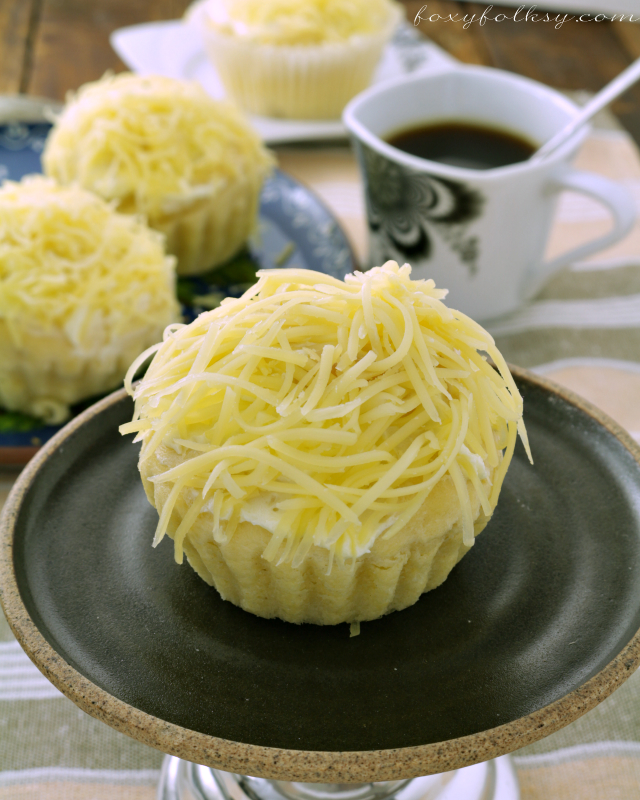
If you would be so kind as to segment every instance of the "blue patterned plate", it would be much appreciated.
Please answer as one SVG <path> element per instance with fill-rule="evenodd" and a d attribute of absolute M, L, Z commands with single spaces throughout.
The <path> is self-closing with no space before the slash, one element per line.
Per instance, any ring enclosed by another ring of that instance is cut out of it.
<path fill-rule="evenodd" d="M 178 293 L 188 322 L 207 308 L 215 306 L 224 296 L 238 296 L 255 281 L 255 271 L 261 268 L 292 267 L 310 269 L 342 278 L 356 267 L 354 255 L 346 236 L 333 215 L 314 193 L 281 171 L 277 170 L 264 186 L 261 198 L 258 230 L 244 250 L 228 263 L 198 278 L 181 278 L 178 282 Z M 40 157 L 50 125 L 46 123 L 29 124 L 13 123 L 0 126 L 0 179 L 19 180 L 25 174 L 41 172 Z M 0 463 L 26 463 L 36 450 L 58 430 L 57 426 L 43 426 L 23 415 L 10 415 L 0 409 Z M 73 409 L 76 414 L 88 406 L 93 399 Z"/>

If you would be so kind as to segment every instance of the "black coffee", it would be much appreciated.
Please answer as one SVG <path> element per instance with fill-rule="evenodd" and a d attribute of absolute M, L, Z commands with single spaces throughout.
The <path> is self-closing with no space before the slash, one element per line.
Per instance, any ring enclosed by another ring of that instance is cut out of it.
<path fill-rule="evenodd" d="M 385 139 L 389 144 L 409 154 L 445 164 L 460 167 L 483 170 L 505 166 L 527 160 L 537 148 L 532 143 L 517 135 L 497 129 L 459 122 L 449 122 L 432 125 L 419 126 L 395 133 Z"/>

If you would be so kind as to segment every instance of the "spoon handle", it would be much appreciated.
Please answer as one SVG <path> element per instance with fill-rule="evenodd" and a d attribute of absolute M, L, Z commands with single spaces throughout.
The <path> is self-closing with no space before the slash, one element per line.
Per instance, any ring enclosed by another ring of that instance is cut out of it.
<path fill-rule="evenodd" d="M 531 160 L 539 160 L 547 156 L 565 141 L 590 118 L 633 84 L 640 78 L 640 58 L 638 58 L 622 72 L 602 90 L 595 95 L 581 110 L 579 114 L 567 125 L 552 137 L 538 150 L 532 155 Z"/>

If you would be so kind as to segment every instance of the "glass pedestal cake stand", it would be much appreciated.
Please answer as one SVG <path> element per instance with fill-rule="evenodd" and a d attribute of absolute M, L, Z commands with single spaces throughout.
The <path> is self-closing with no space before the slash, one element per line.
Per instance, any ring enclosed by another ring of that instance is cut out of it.
<path fill-rule="evenodd" d="M 489 761 L 448 772 L 396 781 L 386 781 L 363 783 L 313 783 L 271 780 L 235 774 L 199 765 L 171 756 L 165 756 L 156 800 L 387 800 L 392 797 L 396 800 L 519 800 L 518 780 L 507 755 Z"/>
<path fill-rule="evenodd" d="M 505 754 L 552 733 L 595 706 L 621 684 L 640 662 L 640 449 L 616 424 L 586 403 L 542 379 L 514 369 L 525 403 L 525 414 L 535 465 L 517 448 L 495 515 L 474 546 L 441 587 L 423 596 L 413 607 L 361 626 L 360 636 L 349 638 L 349 626 L 297 626 L 255 617 L 224 601 L 186 565 L 175 565 L 171 541 L 150 549 L 157 516 L 147 502 L 136 470 L 137 448 L 117 428 L 131 417 L 132 404 L 122 391 L 109 396 L 74 420 L 43 448 L 23 472 L 7 502 L 0 525 L 0 598 L 17 639 L 42 672 L 82 709 L 120 731 L 167 754 L 158 795 L 163 800 L 379 800 L 394 795 L 400 800 L 515 800 L 518 786 Z"/>

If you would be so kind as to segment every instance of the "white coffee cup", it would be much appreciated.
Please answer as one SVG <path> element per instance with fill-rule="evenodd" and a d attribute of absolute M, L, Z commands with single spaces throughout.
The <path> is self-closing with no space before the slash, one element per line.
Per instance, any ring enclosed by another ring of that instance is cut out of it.
<path fill-rule="evenodd" d="M 479 320 L 488 320 L 515 310 L 536 293 L 556 270 L 606 247 L 625 236 L 635 222 L 635 209 L 632 197 L 624 187 L 593 173 L 577 170 L 569 165 L 589 130 L 584 126 L 546 160 L 520 163 L 484 170 L 452 166 L 411 155 L 387 143 L 385 138 L 407 129 L 448 122 L 463 122 L 515 134 L 539 147 L 578 113 L 579 108 L 562 94 L 530 79 L 492 68 L 469 66 L 456 67 L 435 73 L 407 76 L 372 87 L 351 100 L 342 118 L 354 141 L 363 174 L 370 235 L 369 267 L 391 259 L 412 264 L 412 278 L 434 278 L 437 286 L 450 289 L 447 303 Z M 544 253 L 558 197 L 562 190 L 581 192 L 602 203 L 611 212 L 613 227 L 610 231 L 545 263 Z"/>

